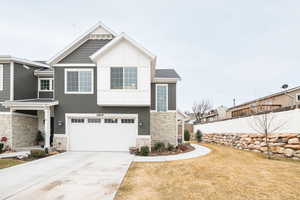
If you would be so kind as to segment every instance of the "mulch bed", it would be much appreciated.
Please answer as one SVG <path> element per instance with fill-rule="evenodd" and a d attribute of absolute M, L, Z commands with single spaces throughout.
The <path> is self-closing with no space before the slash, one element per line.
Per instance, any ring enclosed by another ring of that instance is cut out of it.
<path fill-rule="evenodd" d="M 152 150 L 149 154 L 148 156 L 160 156 L 171 155 L 175 155 L 183 153 L 186 153 L 194 150 L 195 148 L 189 144 L 182 144 L 184 145 L 179 145 L 179 147 L 177 147 L 172 151 L 168 151 L 168 150 L 161 152 L 157 152 Z M 184 148 L 180 148 L 180 146 L 184 146 Z"/>

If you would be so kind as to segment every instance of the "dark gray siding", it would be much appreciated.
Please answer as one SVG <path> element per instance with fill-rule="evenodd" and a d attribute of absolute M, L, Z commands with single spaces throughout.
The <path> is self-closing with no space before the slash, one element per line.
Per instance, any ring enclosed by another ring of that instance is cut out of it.
<path fill-rule="evenodd" d="M 37 98 L 38 81 L 37 77 L 34 76 L 34 70 L 37 68 L 31 67 L 27 69 L 21 64 L 15 63 L 14 68 L 14 100 L 27 99 L 32 99 Z"/>
<path fill-rule="evenodd" d="M 168 110 L 174 110 L 178 109 L 176 107 L 176 83 L 169 83 L 168 86 Z M 156 108 L 156 85 L 157 84 L 153 83 L 151 85 L 151 110 L 155 110 Z"/>
<path fill-rule="evenodd" d="M 139 127 L 138 131 L 139 135 L 143 135 L 150 134 L 150 107 L 101 107 L 97 105 L 97 77 L 96 68 L 94 68 L 94 94 L 64 94 L 64 68 L 58 66 L 55 70 L 55 99 L 59 101 L 59 105 L 55 107 L 54 111 L 55 115 L 55 125 L 54 129 L 56 134 L 65 134 L 65 113 L 127 113 L 138 114 L 139 118 L 139 122 L 143 122 L 143 126 Z M 58 126 L 58 121 L 63 121 L 63 126 Z"/>
<path fill-rule="evenodd" d="M 3 65 L 3 89 L 4 90 L 0 91 L 0 102 L 2 102 L 10 99 L 10 63 L 6 63 L 4 64 Z M 7 109 L 1 105 L 0 106 L 0 112 L 3 111 L 7 111 L 10 109 Z"/>
<path fill-rule="evenodd" d="M 39 98 L 53 98 L 53 92 L 39 92 Z"/>
<path fill-rule="evenodd" d="M 101 48 L 111 40 L 88 40 L 84 43 L 70 54 L 60 61 L 59 63 L 92 63 L 91 59 L 88 57 L 90 56 L 95 53 L 95 52 Z"/>
<path fill-rule="evenodd" d="M 174 83 L 169 83 L 168 86 L 168 109 L 171 110 L 176 110 L 176 84 Z"/>
<path fill-rule="evenodd" d="M 153 83 L 151 85 L 151 110 L 155 110 L 156 108 L 156 85 L 157 84 Z"/>

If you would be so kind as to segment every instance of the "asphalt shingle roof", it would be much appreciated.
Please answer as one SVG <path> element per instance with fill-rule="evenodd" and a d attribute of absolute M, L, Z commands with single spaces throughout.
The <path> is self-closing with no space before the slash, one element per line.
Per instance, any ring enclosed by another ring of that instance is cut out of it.
<path fill-rule="evenodd" d="M 176 78 L 180 79 L 180 77 L 177 72 L 173 69 L 156 69 L 155 76 L 155 78 Z"/>

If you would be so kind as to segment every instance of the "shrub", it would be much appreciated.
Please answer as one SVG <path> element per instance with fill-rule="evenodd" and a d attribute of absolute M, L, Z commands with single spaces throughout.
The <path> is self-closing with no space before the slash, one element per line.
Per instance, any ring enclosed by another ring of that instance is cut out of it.
<path fill-rule="evenodd" d="M 0 152 L 1 154 L 4 150 L 4 144 L 2 143 L 0 143 Z"/>
<path fill-rule="evenodd" d="M 167 146 L 168 151 L 173 151 L 174 149 L 174 145 L 173 145 L 169 143 L 168 144 L 168 148 Z"/>
<path fill-rule="evenodd" d="M 42 158 L 47 156 L 47 154 L 45 150 L 33 149 L 35 150 L 31 150 L 31 157 L 36 158 Z"/>
<path fill-rule="evenodd" d="M 188 130 L 185 130 L 184 133 L 184 141 L 190 141 L 190 134 Z"/>
<path fill-rule="evenodd" d="M 198 142 L 201 142 L 202 141 L 202 137 L 203 135 L 201 131 L 199 130 L 197 130 L 196 134 L 196 138 Z"/>
<path fill-rule="evenodd" d="M 157 142 L 156 144 L 155 142 L 154 149 L 155 151 L 160 152 L 164 151 L 165 149 L 165 144 L 162 142 Z"/>
<path fill-rule="evenodd" d="M 188 150 L 188 149 L 187 145 L 183 144 L 179 145 L 178 144 L 178 149 L 182 150 L 180 151 L 184 151 Z"/>
<path fill-rule="evenodd" d="M 140 151 L 140 155 L 144 156 L 148 156 L 150 151 L 148 146 L 142 146 Z"/>
<path fill-rule="evenodd" d="M 44 137 L 42 136 L 42 132 L 40 131 L 38 131 L 36 138 L 36 142 L 38 145 L 40 141 L 41 142 L 44 141 Z"/>

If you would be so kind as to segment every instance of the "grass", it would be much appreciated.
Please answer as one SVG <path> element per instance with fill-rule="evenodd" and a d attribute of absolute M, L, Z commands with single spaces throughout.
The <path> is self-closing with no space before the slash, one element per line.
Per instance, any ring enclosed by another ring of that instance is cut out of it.
<path fill-rule="evenodd" d="M 24 163 L 25 161 L 13 159 L 0 159 L 0 169 L 6 168 L 20 164 Z"/>
<path fill-rule="evenodd" d="M 133 163 L 130 168 L 116 196 L 115 200 L 182 200 L 262 200 L 293 200 L 300 199 L 300 162 L 289 160 L 269 160 L 259 154 L 235 149 L 229 147 L 210 144 L 206 146 L 213 150 L 211 153 L 205 156 L 187 160 L 157 163 Z"/>

